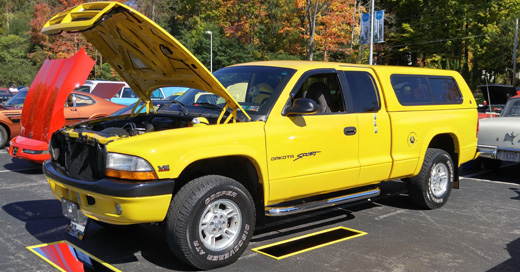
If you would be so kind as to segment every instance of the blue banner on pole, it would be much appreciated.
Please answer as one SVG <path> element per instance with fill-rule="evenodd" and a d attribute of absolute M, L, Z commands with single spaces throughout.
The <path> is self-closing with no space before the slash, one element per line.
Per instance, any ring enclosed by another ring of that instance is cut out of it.
<path fill-rule="evenodd" d="M 373 37 L 373 43 L 380 43 L 384 42 L 384 10 L 380 10 L 375 12 L 374 28 Z M 361 25 L 360 44 L 370 44 L 370 13 L 364 13 L 361 17 Z"/>

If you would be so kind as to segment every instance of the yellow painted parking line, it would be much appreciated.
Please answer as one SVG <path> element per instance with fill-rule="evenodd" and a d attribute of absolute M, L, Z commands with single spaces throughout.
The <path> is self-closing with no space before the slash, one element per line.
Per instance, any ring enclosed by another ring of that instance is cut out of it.
<path fill-rule="evenodd" d="M 271 257 L 278 260 L 312 250 L 343 241 L 362 236 L 368 233 L 340 226 L 334 228 L 321 231 L 286 240 L 252 249 L 252 251 Z"/>
<path fill-rule="evenodd" d="M 84 272 L 86 267 L 90 271 L 114 271 L 121 272 L 121 271 L 107 263 L 97 258 L 85 251 L 66 241 L 60 241 L 52 243 L 30 246 L 26 248 L 47 262 L 60 271 L 67 272 Z"/>

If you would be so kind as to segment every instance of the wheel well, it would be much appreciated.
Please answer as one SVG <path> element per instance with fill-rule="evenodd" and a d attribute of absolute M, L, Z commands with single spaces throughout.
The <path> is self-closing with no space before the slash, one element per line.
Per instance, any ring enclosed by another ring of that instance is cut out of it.
<path fill-rule="evenodd" d="M 253 162 L 244 157 L 236 156 L 229 156 L 202 160 L 195 162 L 185 168 L 175 183 L 174 194 L 175 194 L 188 182 L 196 178 L 207 175 L 219 175 L 231 178 L 243 184 L 250 193 L 254 200 L 256 209 L 257 219 L 257 225 L 263 224 L 264 220 L 264 201 L 263 188 L 259 181 L 260 181 L 256 168 Z"/>
<path fill-rule="evenodd" d="M 436 135 L 431 141 L 428 147 L 429 148 L 436 148 L 444 150 L 450 155 L 452 159 L 454 164 L 455 178 L 458 182 L 458 158 L 459 160 L 458 153 L 459 153 L 456 146 L 456 142 L 457 140 L 455 136 L 448 134 L 439 134 L 441 135 Z"/>
<path fill-rule="evenodd" d="M 11 133 L 11 131 L 7 125 L 3 123 L 0 123 L 1 126 L 3 126 L 7 133 L 7 135 L 8 141 L 9 141 Z"/>

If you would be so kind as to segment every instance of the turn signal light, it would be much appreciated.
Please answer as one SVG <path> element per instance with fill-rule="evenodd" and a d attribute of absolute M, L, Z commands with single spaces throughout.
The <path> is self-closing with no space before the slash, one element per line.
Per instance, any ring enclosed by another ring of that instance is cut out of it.
<path fill-rule="evenodd" d="M 157 177 L 154 171 L 144 172 L 137 172 L 118 170 L 111 169 L 107 169 L 106 172 L 106 176 L 120 179 L 137 180 L 153 180 L 157 179 Z"/>

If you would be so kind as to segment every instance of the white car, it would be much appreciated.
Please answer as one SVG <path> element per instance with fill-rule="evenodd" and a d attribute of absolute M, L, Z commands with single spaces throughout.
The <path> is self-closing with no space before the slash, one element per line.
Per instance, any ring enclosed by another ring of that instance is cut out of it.
<path fill-rule="evenodd" d="M 484 167 L 487 169 L 495 169 L 499 167 L 503 161 L 520 162 L 520 94 L 510 98 L 499 117 L 480 119 L 479 123 L 478 142 L 478 148 L 480 152 L 480 156 L 483 160 Z"/>

